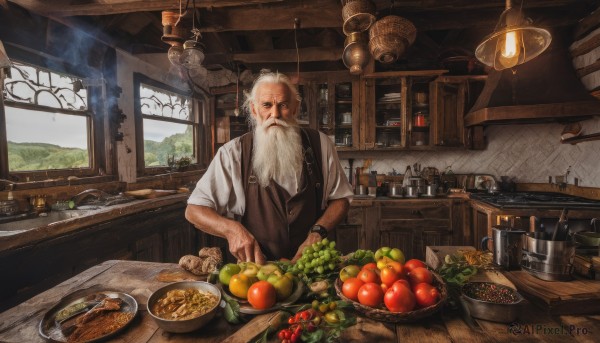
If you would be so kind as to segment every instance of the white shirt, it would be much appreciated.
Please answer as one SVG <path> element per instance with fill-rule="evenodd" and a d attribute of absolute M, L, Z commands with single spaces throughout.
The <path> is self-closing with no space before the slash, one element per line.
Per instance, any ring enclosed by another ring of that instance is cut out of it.
<path fill-rule="evenodd" d="M 188 204 L 199 205 L 213 208 L 220 214 L 226 214 L 243 215 L 245 210 L 245 195 L 241 171 L 241 139 L 239 137 L 228 142 L 219 149 L 203 177 L 198 182 L 188 200 Z M 323 133 L 319 131 L 321 144 L 322 166 L 324 182 L 324 195 L 321 209 L 325 209 L 329 200 L 344 198 L 352 200 L 353 192 L 345 174 L 341 166 L 334 146 L 330 139 Z M 300 174 L 283 180 L 274 180 L 292 196 L 297 193 Z"/>

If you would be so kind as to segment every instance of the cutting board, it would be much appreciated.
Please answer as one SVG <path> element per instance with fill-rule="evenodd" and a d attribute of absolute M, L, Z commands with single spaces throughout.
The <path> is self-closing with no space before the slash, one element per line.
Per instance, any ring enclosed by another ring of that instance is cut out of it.
<path fill-rule="evenodd" d="M 505 276 L 514 283 L 520 293 L 524 295 L 531 301 L 546 310 L 551 314 L 578 314 L 597 313 L 600 309 L 600 281 L 580 278 L 570 281 L 546 281 L 537 278 L 525 271 L 513 271 L 509 272 L 503 272 Z"/>
<path fill-rule="evenodd" d="M 129 191 L 124 192 L 125 195 L 133 197 L 139 199 L 151 199 L 170 195 L 175 194 L 179 191 L 175 190 L 169 190 L 149 189 L 139 189 L 141 190 Z"/>

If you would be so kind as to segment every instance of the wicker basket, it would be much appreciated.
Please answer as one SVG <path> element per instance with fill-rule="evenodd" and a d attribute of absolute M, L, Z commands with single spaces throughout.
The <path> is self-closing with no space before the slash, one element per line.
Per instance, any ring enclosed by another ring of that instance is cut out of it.
<path fill-rule="evenodd" d="M 383 308 L 375 308 L 363 305 L 344 296 L 341 290 L 342 286 L 342 281 L 338 278 L 335 283 L 336 294 L 343 300 L 350 302 L 358 312 L 369 318 L 374 320 L 392 323 L 397 323 L 412 322 L 432 315 L 442 308 L 447 298 L 447 291 L 445 283 L 439 275 L 433 272 L 433 285 L 440 291 L 440 300 L 434 305 L 425 308 L 421 308 L 410 312 L 400 313 L 391 312 Z"/>
<path fill-rule="evenodd" d="M 398 16 L 390 15 L 385 17 L 384 17 L 374 23 L 369 30 L 369 35 L 370 39 L 382 35 L 395 35 L 405 39 L 408 43 L 409 46 L 413 44 L 416 38 L 417 30 L 413 23 L 406 19 Z"/>
<path fill-rule="evenodd" d="M 369 30 L 369 49 L 373 57 L 378 61 L 382 63 L 391 63 L 397 60 L 416 39 L 416 28 L 411 22 L 404 18 L 397 16 L 390 15 L 383 18 L 373 24 Z"/>
<path fill-rule="evenodd" d="M 376 8 L 375 4 L 370 0 L 348 0 L 342 10 L 342 17 L 344 22 L 343 27 L 343 32 L 348 35 L 353 32 L 363 32 L 369 29 L 371 25 L 375 22 L 376 18 L 375 16 Z"/>
<path fill-rule="evenodd" d="M 388 34 L 386 35 L 379 35 L 369 40 L 369 50 L 374 59 L 382 63 L 392 63 L 404 54 L 408 46 L 407 41 L 402 37 L 395 35 Z"/>

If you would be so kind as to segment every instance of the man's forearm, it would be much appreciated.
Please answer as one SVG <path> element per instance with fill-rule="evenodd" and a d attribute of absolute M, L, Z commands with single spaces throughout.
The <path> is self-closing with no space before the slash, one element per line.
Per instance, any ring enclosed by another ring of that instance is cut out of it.
<path fill-rule="evenodd" d="M 340 199 L 330 200 L 326 209 L 322 216 L 319 218 L 315 224 L 321 225 L 330 230 L 336 227 L 346 216 L 349 209 L 349 201 L 345 198 Z"/>
<path fill-rule="evenodd" d="M 197 205 L 190 205 L 187 206 L 185 214 L 186 219 L 190 222 L 197 228 L 209 234 L 223 238 L 227 238 L 230 233 L 231 223 L 232 220 L 219 215 L 215 210 L 209 207 Z"/>

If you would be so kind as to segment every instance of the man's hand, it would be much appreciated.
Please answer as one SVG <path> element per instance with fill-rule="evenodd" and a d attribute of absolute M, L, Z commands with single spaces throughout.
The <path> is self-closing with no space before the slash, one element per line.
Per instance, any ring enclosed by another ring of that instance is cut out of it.
<path fill-rule="evenodd" d="M 306 239 L 300 246 L 296 253 L 291 262 L 294 263 L 302 256 L 302 253 L 305 247 L 312 245 L 314 243 L 318 242 L 322 239 L 320 235 L 315 232 L 311 232 L 313 233 L 309 233 L 308 237 Z"/>
<path fill-rule="evenodd" d="M 241 224 L 237 222 L 231 222 L 238 227 L 236 227 L 231 230 L 232 233 L 226 237 L 228 241 L 231 254 L 242 262 L 254 262 L 260 265 L 264 264 L 266 259 L 264 254 L 262 252 L 258 243 L 253 235 Z"/>

